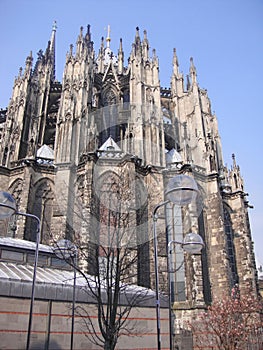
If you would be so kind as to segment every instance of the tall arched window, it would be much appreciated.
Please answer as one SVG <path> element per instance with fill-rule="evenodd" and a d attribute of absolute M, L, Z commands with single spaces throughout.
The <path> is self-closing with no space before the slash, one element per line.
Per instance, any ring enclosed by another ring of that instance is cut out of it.
<path fill-rule="evenodd" d="M 36 186 L 35 194 L 30 198 L 30 212 L 38 217 L 39 217 L 41 223 L 40 230 L 41 235 L 40 238 L 41 243 L 48 244 L 50 240 L 52 234 L 51 229 L 51 222 L 53 214 L 53 202 L 54 196 L 51 187 L 50 181 L 46 179 L 42 179 Z M 37 224 L 36 220 L 32 220 L 31 218 L 27 218 L 27 222 L 26 227 L 24 238 L 28 240 L 36 241 L 36 234 Z"/>
<path fill-rule="evenodd" d="M 22 220 L 22 217 L 18 215 L 12 215 L 9 219 L 5 226 L 3 221 L 2 223 L 1 221 L 1 229 L 0 236 L 7 237 L 5 236 L 16 238 L 23 238 L 20 233 L 17 232 L 17 221 L 18 219 Z M 20 208 L 21 198 L 21 194 L 23 190 L 23 179 L 21 178 L 17 178 L 12 184 L 8 190 L 8 191 L 12 196 L 15 200 L 18 211 Z"/>
<path fill-rule="evenodd" d="M 207 246 L 205 245 L 201 252 L 202 269 L 203 281 L 203 285 L 204 299 L 206 303 L 206 304 L 210 304 L 212 300 L 211 287 L 210 278 L 209 273 L 208 258 Z M 200 236 L 202 237 L 204 242 L 206 242 L 206 236 L 204 220 L 204 212 L 202 209 L 202 211 L 198 218 L 198 228 Z"/>
<path fill-rule="evenodd" d="M 148 288 L 150 288 L 150 250 L 149 243 L 148 220 L 148 193 L 144 181 L 139 177 L 136 178 L 135 184 L 136 222 L 137 251 L 137 277 L 138 285 Z"/>
<path fill-rule="evenodd" d="M 226 248 L 228 256 L 229 261 L 230 277 L 231 282 L 232 286 L 233 286 L 238 283 L 238 278 L 236 260 L 236 256 L 234 242 L 234 234 L 232 226 L 231 217 L 229 211 L 229 210 L 225 205 L 224 208 L 224 225 L 226 237 Z"/>

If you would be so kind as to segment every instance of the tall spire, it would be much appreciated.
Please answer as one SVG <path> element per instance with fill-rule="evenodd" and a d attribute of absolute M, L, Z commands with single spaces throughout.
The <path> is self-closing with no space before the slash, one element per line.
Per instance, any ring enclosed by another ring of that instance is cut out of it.
<path fill-rule="evenodd" d="M 147 37 L 147 32 L 148 31 L 144 30 L 144 37 L 142 45 L 144 58 L 146 60 L 150 59 L 149 58 L 149 43 Z"/>
<path fill-rule="evenodd" d="M 107 48 L 110 48 L 110 43 L 111 39 L 110 36 L 110 25 L 108 25 L 107 30 L 107 36 L 106 40 L 107 44 L 106 43 Z"/>
<path fill-rule="evenodd" d="M 139 32 L 139 28 L 137 25 L 136 29 L 135 40 L 134 45 L 135 53 L 136 57 L 138 55 L 140 55 L 141 58 L 142 50 L 140 36 Z"/>
<path fill-rule="evenodd" d="M 173 51 L 173 73 L 177 78 L 179 75 L 179 66 L 176 50 L 176 48 L 174 48 Z"/>
<path fill-rule="evenodd" d="M 90 24 L 88 24 L 87 27 L 87 32 L 85 38 L 86 41 L 89 42 L 91 41 Z"/>
<path fill-rule="evenodd" d="M 93 41 L 91 39 L 91 34 L 90 27 L 91 27 L 89 23 L 87 26 L 87 31 L 85 37 L 85 43 L 87 47 L 89 55 L 90 54 L 93 52 Z"/>
<path fill-rule="evenodd" d="M 196 84 L 197 82 L 196 75 L 197 77 L 196 67 L 194 66 L 193 57 L 191 57 L 190 60 L 190 75 L 192 83 L 192 84 Z"/>
<path fill-rule="evenodd" d="M 51 60 L 53 66 L 52 69 L 52 81 L 56 80 L 55 79 L 55 36 L 57 27 L 57 23 L 55 20 L 53 23 L 51 36 L 50 41 L 50 45 L 49 56 Z"/>
<path fill-rule="evenodd" d="M 124 56 L 122 42 L 122 38 L 120 38 L 120 41 L 118 53 L 118 73 L 121 74 L 123 73 L 123 68 Z"/>

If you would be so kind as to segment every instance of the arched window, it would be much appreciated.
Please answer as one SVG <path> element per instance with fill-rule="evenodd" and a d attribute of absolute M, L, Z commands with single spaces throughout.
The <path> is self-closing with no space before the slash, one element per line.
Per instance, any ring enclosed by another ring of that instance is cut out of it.
<path fill-rule="evenodd" d="M 94 190 L 94 206 L 96 206 L 93 216 L 92 232 L 93 236 L 89 236 L 92 244 L 89 244 L 94 250 L 89 252 L 89 272 L 93 274 L 102 273 L 106 273 L 109 277 L 113 272 L 108 270 L 116 263 L 121 278 L 129 283 L 137 283 L 143 286 L 150 287 L 150 266 L 149 251 L 147 199 L 147 191 L 142 180 L 137 178 L 132 182 L 127 169 L 121 169 L 120 172 L 106 171 L 97 180 Z M 107 270 L 104 269 L 108 263 Z"/>
<path fill-rule="evenodd" d="M 104 106 L 107 106 L 112 105 L 117 103 L 117 100 L 116 95 L 113 90 L 113 89 L 109 88 L 111 89 L 108 89 L 104 95 L 103 102 Z"/>
<path fill-rule="evenodd" d="M 36 186 L 36 189 L 33 196 L 30 199 L 29 206 L 31 207 L 30 212 L 38 217 L 39 217 L 41 223 L 40 230 L 41 235 L 40 238 L 41 243 L 48 244 L 50 240 L 52 232 L 51 231 L 51 222 L 53 214 L 53 201 L 54 197 L 50 182 L 46 179 L 42 179 Z M 36 241 L 36 234 L 37 224 L 36 220 L 32 220 L 31 218 L 27 218 L 26 230 L 25 231 L 24 238 L 32 241 Z"/>
<path fill-rule="evenodd" d="M 229 211 L 229 210 L 225 205 L 224 208 L 224 226 L 226 238 L 226 248 L 229 260 L 230 276 L 232 286 L 233 286 L 238 283 L 238 276 L 237 271 L 236 258 L 234 242 L 234 234 L 232 226 L 231 217 Z"/>
<path fill-rule="evenodd" d="M 208 254 L 206 244 L 201 253 L 202 268 L 203 284 L 204 299 L 206 303 L 206 304 L 210 304 L 212 300 L 211 287 L 209 272 L 208 261 Z M 204 220 L 204 214 L 203 209 L 202 211 L 198 218 L 198 230 L 200 235 L 203 239 L 204 242 L 206 242 L 206 236 Z"/>
<path fill-rule="evenodd" d="M 18 219 L 22 219 L 23 218 L 19 215 L 12 215 L 9 219 L 7 225 L 1 225 L 1 231 L 0 236 L 7 237 L 5 236 L 16 238 L 23 238 L 17 231 L 17 227 L 18 227 L 17 223 Z M 23 190 L 23 179 L 21 178 L 17 178 L 12 184 L 8 190 L 8 191 L 12 196 L 15 200 L 17 208 L 19 209 L 20 207 L 21 198 L 21 194 Z M 0 223 L 3 224 L 4 222 Z"/>
<path fill-rule="evenodd" d="M 148 220 L 148 193 L 143 180 L 138 176 L 135 182 L 135 199 L 136 207 L 135 205 L 136 213 L 136 228 L 137 250 L 137 277 L 138 285 L 148 288 L 150 288 L 150 250 L 149 243 Z"/>
<path fill-rule="evenodd" d="M 238 187 L 237 175 L 235 173 L 234 175 L 234 179 L 235 189 L 239 188 Z"/>

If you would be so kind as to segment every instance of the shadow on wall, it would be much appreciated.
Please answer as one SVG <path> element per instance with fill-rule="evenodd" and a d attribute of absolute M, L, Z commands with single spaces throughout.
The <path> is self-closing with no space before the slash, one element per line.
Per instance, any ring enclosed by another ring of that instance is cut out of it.
<path fill-rule="evenodd" d="M 61 346 L 55 340 L 51 340 L 48 345 L 47 341 L 45 342 L 37 342 L 30 345 L 30 350 L 63 350 Z"/>

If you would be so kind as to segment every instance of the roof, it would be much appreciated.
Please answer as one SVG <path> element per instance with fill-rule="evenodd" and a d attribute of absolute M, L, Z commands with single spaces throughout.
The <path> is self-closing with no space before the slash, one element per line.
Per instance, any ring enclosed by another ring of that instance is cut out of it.
<path fill-rule="evenodd" d="M 57 269 L 37 267 L 35 290 L 35 299 L 72 301 L 72 297 L 74 281 L 74 271 L 70 271 Z M 0 296 L 12 297 L 31 298 L 32 286 L 33 266 L 29 265 L 25 265 L 1 261 L 0 264 Z M 125 285 L 122 290 L 119 302 L 124 305 L 131 300 L 136 303 L 137 306 L 150 307 L 154 307 L 155 303 L 155 291 L 142 287 L 134 285 Z M 91 303 L 96 303 L 97 301 L 92 292 L 90 292 L 90 287 L 96 289 L 96 284 L 93 276 L 87 275 L 84 278 L 80 273 L 76 272 L 76 299 L 78 302 Z M 161 306 L 167 307 L 167 298 L 161 296 Z M 106 285 L 104 291 L 101 293 L 106 293 Z M 89 282 L 89 287 L 87 283 L 87 278 Z"/>
<path fill-rule="evenodd" d="M 57 267 L 41 266 L 40 260 L 36 272 L 36 281 L 35 288 L 36 298 L 43 299 L 70 301 L 72 300 L 72 296 L 74 281 L 74 270 L 65 269 Z M 1 254 L 0 269 L 0 296 L 30 298 L 32 287 L 32 279 L 34 268 L 32 263 L 21 261 L 8 261 L 8 255 L 5 260 Z M 136 285 L 124 285 L 120 302 L 125 304 L 129 298 L 134 298 L 135 294 L 139 304 L 140 302 L 151 307 L 154 305 L 155 291 Z M 76 299 L 80 302 L 97 302 L 89 291 L 90 286 L 96 288 L 95 276 L 85 274 L 85 276 L 76 270 Z M 22 250 L 35 250 L 36 243 L 34 242 L 8 237 L 0 237 L 0 246 L 3 251 L 3 247 L 12 247 L 10 253 L 14 250 L 18 252 Z M 39 249 L 42 254 L 53 253 L 53 247 L 40 244 Z M 166 298 L 162 299 L 162 304 L 164 307 L 167 303 Z M 89 288 L 87 284 L 89 282 Z M 105 289 L 106 292 L 106 284 Z"/>
<path fill-rule="evenodd" d="M 0 279 L 16 280 L 22 282 L 32 282 L 33 266 L 31 265 L 24 265 L 15 263 L 5 262 L 1 261 L 0 264 Z M 74 272 L 72 271 L 49 268 L 37 267 L 36 282 L 42 283 L 53 284 L 58 284 L 73 285 L 74 277 Z M 84 279 L 81 275 L 77 275 L 76 284 L 83 287 L 86 283 Z"/>
<path fill-rule="evenodd" d="M 180 163 L 182 162 L 182 158 L 180 154 L 173 148 L 168 152 L 166 154 L 166 158 L 167 164 L 176 163 Z"/>
<path fill-rule="evenodd" d="M 44 145 L 40 147 L 37 151 L 37 157 L 40 158 L 54 160 L 54 153 L 53 149 L 52 149 L 48 146 L 45 144 Z"/>
<path fill-rule="evenodd" d="M 26 249 L 31 250 L 35 250 L 36 244 L 35 242 L 21 239 L 9 237 L 0 237 L 0 246 L 8 246 L 14 248 Z M 43 244 L 39 244 L 39 251 L 40 251 L 48 253 L 53 253 L 53 250 L 51 246 L 48 246 Z"/>
<path fill-rule="evenodd" d="M 105 141 L 105 142 L 99 149 L 99 151 L 116 151 L 120 152 L 121 150 L 119 146 L 117 144 L 113 139 L 111 136 Z"/>

